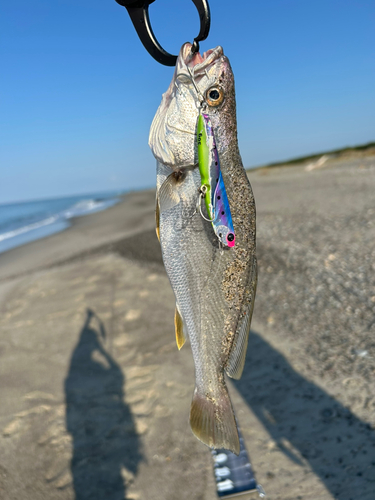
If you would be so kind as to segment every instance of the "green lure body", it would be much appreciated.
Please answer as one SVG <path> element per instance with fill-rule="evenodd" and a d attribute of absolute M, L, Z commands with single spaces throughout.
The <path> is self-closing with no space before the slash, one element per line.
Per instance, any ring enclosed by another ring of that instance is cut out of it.
<path fill-rule="evenodd" d="M 210 152 L 208 144 L 207 137 L 206 129 L 204 119 L 202 114 L 199 114 L 197 126 L 197 135 L 198 153 L 199 169 L 201 177 L 201 184 L 205 186 L 207 190 L 206 192 L 205 201 L 207 212 L 210 218 L 212 218 L 213 208 L 211 204 L 211 189 L 210 166 Z"/>

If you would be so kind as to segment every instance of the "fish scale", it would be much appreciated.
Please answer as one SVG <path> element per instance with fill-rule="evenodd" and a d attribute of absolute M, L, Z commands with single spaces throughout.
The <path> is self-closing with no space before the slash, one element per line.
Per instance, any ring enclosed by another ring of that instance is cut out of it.
<path fill-rule="evenodd" d="M 180 193 L 181 200 L 179 204 L 160 215 L 161 237 L 160 241 L 166 270 L 180 310 L 186 324 L 195 363 L 197 392 L 206 395 L 213 401 L 220 401 L 223 388 L 219 380 L 223 354 L 221 344 L 217 342 L 216 334 L 223 326 L 225 314 L 229 314 L 229 305 L 225 302 L 218 277 L 222 276 L 229 261 L 233 259 L 233 254 L 219 247 L 216 236 L 211 225 L 198 215 L 188 218 L 186 214 L 195 212 L 197 194 L 200 184 L 200 178 L 199 169 L 188 172 Z M 181 255 L 186 255 L 186 259 L 181 262 Z"/>
<path fill-rule="evenodd" d="M 207 52 L 201 57 L 191 59 L 189 44 L 185 44 L 181 50 L 172 82 L 164 95 L 151 127 L 149 143 L 157 162 L 157 230 L 159 234 L 164 264 L 176 299 L 176 336 L 178 348 L 182 347 L 185 338 L 189 337 L 194 361 L 196 382 L 190 414 L 191 427 L 195 435 L 208 446 L 239 452 L 239 439 L 234 415 L 223 372 L 234 378 L 240 378 L 243 369 L 256 287 L 255 228 L 255 207 L 253 194 L 238 151 L 233 75 L 228 61 L 220 47 Z M 210 105 L 207 109 L 215 136 L 222 177 L 226 190 L 236 237 L 235 247 L 221 245 L 211 222 L 206 220 L 209 214 L 203 204 L 204 217 L 196 210 L 202 180 L 198 165 L 196 133 L 200 99 L 214 86 L 213 96 L 218 95 L 222 97 L 218 106 Z"/>

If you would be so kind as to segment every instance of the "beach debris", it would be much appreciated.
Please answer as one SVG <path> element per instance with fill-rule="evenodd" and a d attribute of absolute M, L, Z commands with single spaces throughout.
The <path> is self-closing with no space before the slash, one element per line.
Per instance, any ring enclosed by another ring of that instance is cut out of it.
<path fill-rule="evenodd" d="M 364 349 L 352 349 L 352 354 L 358 357 L 363 358 L 368 357 L 369 355 L 368 351 Z"/>
<path fill-rule="evenodd" d="M 156 113 L 150 131 L 149 144 L 157 162 L 157 184 L 156 225 L 165 267 L 176 299 L 175 325 L 177 345 L 180 349 L 188 337 L 190 341 L 195 367 L 196 382 L 190 414 L 191 428 L 196 437 L 211 448 L 224 448 L 238 454 L 240 450 L 239 437 L 231 403 L 225 382 L 224 373 L 236 380 L 241 377 L 244 365 L 257 282 L 257 269 L 255 253 L 255 206 L 253 194 L 238 150 L 234 84 L 231 67 L 220 46 L 201 54 L 191 50 L 192 45 L 186 42 L 181 49 L 172 81 Z M 223 213 L 216 215 L 215 210 L 220 205 L 210 196 L 213 192 L 217 196 L 226 193 L 229 219 L 222 219 Z M 208 149 L 199 156 L 197 129 L 205 132 Z M 206 182 L 203 177 L 210 167 L 218 167 L 220 161 L 220 169 L 215 171 L 220 175 Z M 225 220 L 221 237 L 218 222 Z"/>
<path fill-rule="evenodd" d="M 323 167 L 323 166 L 332 156 L 333 155 L 326 154 L 322 156 L 317 160 L 312 162 L 311 162 L 305 167 L 305 171 L 310 171 Z"/>

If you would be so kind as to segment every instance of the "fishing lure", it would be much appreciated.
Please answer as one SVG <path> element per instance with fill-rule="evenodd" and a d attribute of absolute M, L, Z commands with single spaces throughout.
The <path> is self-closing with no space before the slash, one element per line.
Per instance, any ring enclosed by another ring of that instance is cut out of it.
<path fill-rule="evenodd" d="M 231 247 L 235 247 L 235 236 L 229 204 L 220 167 L 219 157 L 217 149 L 211 121 L 209 116 L 204 113 L 200 113 L 198 118 L 197 127 L 197 138 L 199 169 L 201 177 L 201 186 L 199 200 L 199 209 L 202 217 L 211 222 L 215 233 L 221 243 L 226 246 Z M 204 216 L 201 209 L 201 201 L 203 197 L 209 219 Z"/>

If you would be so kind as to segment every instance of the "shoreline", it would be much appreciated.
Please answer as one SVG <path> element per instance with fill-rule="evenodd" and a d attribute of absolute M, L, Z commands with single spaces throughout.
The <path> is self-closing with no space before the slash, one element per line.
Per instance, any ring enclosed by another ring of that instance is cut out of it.
<path fill-rule="evenodd" d="M 134 191 L 122 195 L 122 200 L 114 205 L 104 210 L 72 218 L 68 227 L 56 233 L 34 240 L 0 253 L 0 283 L 7 280 L 16 278 L 32 272 L 53 266 L 55 263 L 69 259 L 80 253 L 108 244 L 112 241 L 120 240 L 131 232 L 133 220 L 139 222 L 133 232 L 140 232 L 150 227 L 147 218 L 150 214 L 150 210 L 139 205 L 138 200 L 136 203 L 138 214 L 134 208 L 134 200 L 142 199 L 146 207 L 150 200 L 155 198 L 155 189 L 150 189 Z M 120 229 L 117 234 L 113 229 Z M 83 235 L 87 235 L 86 241 Z"/>
<path fill-rule="evenodd" d="M 117 204 L 124 200 L 128 192 L 124 192 L 107 198 L 100 197 L 100 193 L 91 195 L 89 198 L 83 196 L 60 197 L 49 199 L 34 200 L 30 202 L 25 202 L 6 204 L 4 206 L 20 206 L 50 202 L 55 202 L 69 200 L 70 206 L 62 207 L 53 213 L 46 213 L 42 219 L 35 221 L 24 226 L 14 228 L 7 232 L 0 234 L 0 255 L 14 249 L 25 245 L 34 241 L 45 239 L 55 234 L 62 232 L 71 227 L 74 223 L 74 219 L 90 215 L 107 210 Z M 88 208 L 87 207 L 82 211 L 82 204 L 89 203 L 95 205 Z M 76 213 L 73 216 L 72 211 Z"/>

